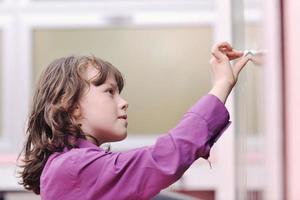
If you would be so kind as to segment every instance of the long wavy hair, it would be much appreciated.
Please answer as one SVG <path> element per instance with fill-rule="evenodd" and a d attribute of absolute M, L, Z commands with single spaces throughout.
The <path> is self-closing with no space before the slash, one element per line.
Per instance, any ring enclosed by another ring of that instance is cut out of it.
<path fill-rule="evenodd" d="M 78 148 L 77 143 L 77 138 L 82 138 L 86 139 L 83 132 L 72 115 L 74 109 L 86 88 L 91 84 L 98 86 L 104 83 L 108 75 L 112 73 L 116 80 L 120 93 L 124 85 L 124 80 L 122 75 L 118 69 L 108 62 L 92 56 L 70 56 L 55 60 L 42 72 L 33 98 L 32 107 L 29 115 L 28 124 L 26 132 L 26 141 L 23 149 L 19 156 L 20 163 L 19 166 L 22 170 L 20 171 L 21 185 L 37 194 L 40 194 L 40 178 L 43 169 L 50 155 L 55 152 L 62 152 L 64 148 Z M 95 67 L 99 72 L 96 77 L 91 80 L 85 80 L 84 75 L 87 67 Z"/>

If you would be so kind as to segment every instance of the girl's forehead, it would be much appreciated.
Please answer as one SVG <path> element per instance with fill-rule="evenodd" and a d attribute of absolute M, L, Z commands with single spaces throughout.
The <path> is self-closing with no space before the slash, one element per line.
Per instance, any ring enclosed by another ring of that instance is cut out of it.
<path fill-rule="evenodd" d="M 113 74 L 109 73 L 107 77 L 105 82 L 103 83 L 108 84 L 115 86 L 116 88 L 117 85 L 115 77 Z"/>

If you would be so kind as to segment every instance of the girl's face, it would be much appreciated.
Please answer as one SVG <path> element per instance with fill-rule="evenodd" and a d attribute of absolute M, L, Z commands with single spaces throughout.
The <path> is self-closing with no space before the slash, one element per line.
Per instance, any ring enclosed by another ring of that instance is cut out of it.
<path fill-rule="evenodd" d="M 128 124 L 126 111 L 128 107 L 128 103 L 120 96 L 116 81 L 113 75 L 108 75 L 106 82 L 99 86 L 95 86 L 91 83 L 90 86 L 85 92 L 81 98 L 79 102 L 79 122 L 84 133 L 89 134 L 95 137 L 101 144 L 105 142 L 110 142 L 123 140 L 127 135 L 127 126 Z M 91 80 L 98 75 L 99 71 L 92 67 L 88 67 L 87 72 L 87 80 Z"/>

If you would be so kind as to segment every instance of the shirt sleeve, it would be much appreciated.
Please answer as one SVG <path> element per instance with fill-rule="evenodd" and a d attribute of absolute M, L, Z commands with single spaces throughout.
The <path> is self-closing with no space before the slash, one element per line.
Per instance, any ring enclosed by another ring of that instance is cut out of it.
<path fill-rule="evenodd" d="M 207 159 L 209 156 L 210 150 L 213 145 L 228 126 L 230 124 L 229 119 L 229 114 L 223 103 L 215 96 L 210 94 L 203 97 L 186 112 L 177 126 L 172 129 L 167 133 L 158 138 L 153 146 L 140 148 L 125 152 L 115 153 L 111 153 L 105 163 L 106 173 L 110 173 L 99 177 L 100 181 L 115 182 L 112 191 L 129 199 L 149 199 L 157 194 L 163 189 L 178 180 L 193 162 L 200 157 Z"/>

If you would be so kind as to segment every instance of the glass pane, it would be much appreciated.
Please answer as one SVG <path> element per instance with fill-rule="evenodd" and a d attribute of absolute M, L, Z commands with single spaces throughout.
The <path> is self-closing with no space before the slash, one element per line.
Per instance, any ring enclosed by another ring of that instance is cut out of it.
<path fill-rule="evenodd" d="M 174 127 L 188 108 L 201 96 L 208 92 L 211 86 L 209 66 L 210 48 L 212 44 L 212 29 L 209 27 L 152 28 L 122 28 L 100 29 L 92 29 L 88 30 L 84 29 L 51 30 L 39 29 L 34 31 L 33 36 L 33 49 L 34 83 L 40 73 L 41 69 L 46 66 L 49 62 L 56 58 L 73 54 L 92 54 L 110 62 L 118 68 L 125 75 L 126 83 L 123 93 L 123 97 L 129 102 L 128 114 L 129 118 L 128 134 L 156 134 L 165 132 Z"/>
<path fill-rule="evenodd" d="M 266 183 L 265 181 L 268 177 L 264 177 L 265 164 L 264 153 L 266 145 L 264 138 L 266 130 L 264 126 L 265 122 L 265 91 L 262 90 L 264 82 L 264 70 L 263 63 L 255 62 L 250 62 L 242 73 L 239 79 L 239 82 L 236 88 L 236 132 L 236 145 L 237 169 L 236 173 L 237 177 L 237 199 L 258 200 L 263 199 Z M 263 39 L 263 22 L 260 18 L 262 15 L 262 8 L 258 1 L 243 1 L 244 5 L 238 2 L 240 8 L 244 6 L 244 10 L 240 9 L 244 17 L 244 21 L 240 20 L 241 21 L 236 20 L 234 27 L 235 33 L 235 44 L 242 49 L 254 50 L 257 52 L 264 52 Z M 248 14 L 252 12 L 251 16 Z"/>

